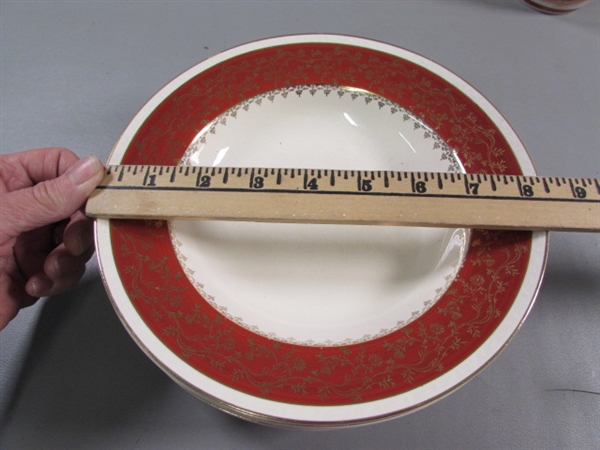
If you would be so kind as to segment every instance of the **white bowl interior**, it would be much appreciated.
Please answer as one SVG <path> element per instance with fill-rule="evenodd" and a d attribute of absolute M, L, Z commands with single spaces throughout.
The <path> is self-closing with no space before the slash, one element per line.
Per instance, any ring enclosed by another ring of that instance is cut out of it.
<path fill-rule="evenodd" d="M 325 225 L 175 221 L 170 224 L 171 237 L 181 264 L 189 279 L 210 303 L 228 318 L 256 333 L 286 342 L 317 346 L 348 345 L 388 334 L 414 320 L 433 305 L 456 275 L 467 245 L 467 230 L 452 229 Z M 460 164 L 438 135 L 406 110 L 382 97 L 360 90 L 330 86 L 299 86 L 265 93 L 244 102 L 225 112 L 200 132 L 183 157 L 182 164 L 213 166 L 366 169 L 381 170 L 459 171 Z"/>

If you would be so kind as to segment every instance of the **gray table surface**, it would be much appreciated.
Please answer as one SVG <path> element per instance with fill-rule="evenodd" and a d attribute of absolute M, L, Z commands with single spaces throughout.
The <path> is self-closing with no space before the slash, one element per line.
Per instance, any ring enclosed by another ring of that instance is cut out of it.
<path fill-rule="evenodd" d="M 211 55 L 249 41 L 283 34 L 319 32 L 357 35 L 401 46 L 435 60 L 468 81 L 496 105 L 519 134 L 542 175 L 600 177 L 600 6 L 597 0 L 571 15 L 549 16 L 534 12 L 516 0 L 312 1 L 2 1 L 0 7 L 0 148 L 4 154 L 42 146 L 67 146 L 82 156 L 94 153 L 105 159 L 122 130 L 145 101 L 174 76 Z M 22 313 L 0 335 L 1 449 L 180 449 L 195 448 L 296 449 L 349 448 L 468 449 L 600 449 L 600 235 L 588 233 L 552 233 L 545 279 L 533 310 L 515 339 L 488 368 L 452 395 L 416 413 L 381 424 L 345 430 L 313 432 L 280 430 L 251 424 L 229 416 L 197 400 L 177 386 L 140 351 L 123 328 L 109 302 L 94 260 L 81 284 L 66 294 L 43 300 Z"/>

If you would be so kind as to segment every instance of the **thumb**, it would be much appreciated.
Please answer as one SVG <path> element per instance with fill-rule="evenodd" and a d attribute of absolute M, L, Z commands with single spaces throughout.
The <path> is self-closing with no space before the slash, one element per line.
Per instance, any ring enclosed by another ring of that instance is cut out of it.
<path fill-rule="evenodd" d="M 59 177 L 39 183 L 31 187 L 21 189 L 5 194 L 2 204 L 3 225 L 0 229 L 0 239 L 3 243 L 25 232 L 69 218 L 73 214 L 85 204 L 87 198 L 104 177 L 104 167 L 98 158 L 92 155 L 78 161 Z"/>

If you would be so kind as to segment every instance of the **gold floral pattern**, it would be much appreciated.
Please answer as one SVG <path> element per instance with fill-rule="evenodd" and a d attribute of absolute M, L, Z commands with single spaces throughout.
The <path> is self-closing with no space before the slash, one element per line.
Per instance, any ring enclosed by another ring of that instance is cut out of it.
<path fill-rule="evenodd" d="M 460 153 L 461 162 L 467 168 L 489 173 L 504 173 L 509 166 L 505 156 L 507 144 L 488 117 L 465 96 L 436 75 L 414 64 L 383 53 L 341 45 L 314 44 L 310 45 L 292 45 L 264 50 L 247 55 L 243 55 L 204 72 L 174 92 L 141 127 L 123 163 L 150 164 L 159 160 L 165 164 L 177 164 L 189 144 L 201 130 L 233 106 L 269 91 L 309 84 L 345 86 L 365 90 L 400 105 L 437 132 L 452 149 Z M 159 155 L 154 149 L 161 149 Z"/>
<path fill-rule="evenodd" d="M 337 405 L 380 399 L 408 391 L 429 382 L 466 359 L 488 338 L 506 316 L 520 287 L 529 258 L 531 232 L 474 231 L 467 256 L 458 276 L 435 306 L 412 323 L 388 335 L 355 345 L 325 348 L 315 348 L 274 341 L 239 327 L 210 306 L 189 282 L 182 271 L 169 238 L 168 227 L 161 222 L 112 221 L 111 239 L 122 283 L 138 313 L 164 344 L 199 372 L 235 389 L 267 399 L 298 404 Z M 438 76 L 415 64 L 385 53 L 345 45 L 314 43 L 265 48 L 235 57 L 201 73 L 175 91 L 144 121 L 120 164 L 177 164 L 189 144 L 201 129 L 235 104 L 271 90 L 308 84 L 349 86 L 375 93 L 409 110 L 437 132 L 458 156 L 467 171 L 518 174 L 520 169 L 505 140 L 488 117 L 462 93 Z"/>
<path fill-rule="evenodd" d="M 475 231 L 467 266 L 436 305 L 415 322 L 385 337 L 354 345 L 313 349 L 269 339 L 240 328 L 213 308 L 199 296 L 190 295 L 175 262 L 161 249 L 155 247 L 168 231 L 164 222 L 146 222 L 142 230 L 134 223 L 120 222 L 114 226 L 113 239 L 120 244 L 124 266 L 121 278 L 131 288 L 130 297 L 146 319 L 160 325 L 158 334 L 177 348 L 177 353 L 192 365 L 201 364 L 204 373 L 258 395 L 288 401 L 299 395 L 308 403 L 340 404 L 363 401 L 383 392 L 405 391 L 423 382 L 424 377 L 438 375 L 452 365 L 455 358 L 488 333 L 510 306 L 505 294 L 524 269 L 528 248 L 526 244 L 527 235 L 493 231 Z M 135 241 L 130 238 L 130 226 L 138 228 Z M 157 253 L 164 255 L 156 261 L 148 255 Z"/>

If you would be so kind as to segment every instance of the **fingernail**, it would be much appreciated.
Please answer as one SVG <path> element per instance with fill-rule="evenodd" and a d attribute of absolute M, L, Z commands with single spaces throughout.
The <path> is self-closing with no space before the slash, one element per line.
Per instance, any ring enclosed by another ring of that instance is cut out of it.
<path fill-rule="evenodd" d="M 103 166 L 99 159 L 94 155 L 90 155 L 85 157 L 69 168 L 65 174 L 68 180 L 75 185 L 81 185 L 96 175 L 103 167 Z"/>
<path fill-rule="evenodd" d="M 38 275 L 31 278 L 27 284 L 26 289 L 28 294 L 34 297 L 41 297 L 45 296 L 49 292 L 53 285 L 53 282 L 47 277 L 42 275 Z"/>

